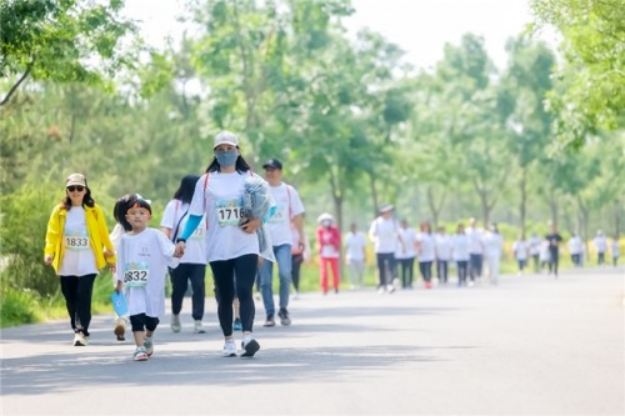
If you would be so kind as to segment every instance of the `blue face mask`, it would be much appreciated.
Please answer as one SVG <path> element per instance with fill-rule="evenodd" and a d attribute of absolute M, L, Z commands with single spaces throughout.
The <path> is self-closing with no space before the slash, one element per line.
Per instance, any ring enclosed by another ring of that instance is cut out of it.
<path fill-rule="evenodd" d="M 228 151 L 216 151 L 215 155 L 218 163 L 222 167 L 227 167 L 235 165 L 238 156 L 236 148 Z"/>

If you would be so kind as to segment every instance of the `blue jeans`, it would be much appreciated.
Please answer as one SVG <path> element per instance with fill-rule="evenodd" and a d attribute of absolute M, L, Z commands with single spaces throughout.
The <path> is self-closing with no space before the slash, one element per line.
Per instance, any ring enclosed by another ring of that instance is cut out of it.
<path fill-rule="evenodd" d="M 279 307 L 285 309 L 288 307 L 289 295 L 289 291 L 291 283 L 292 264 L 291 247 L 288 243 L 283 245 L 273 247 L 274 253 L 278 267 L 278 271 L 280 280 L 279 295 Z M 260 291 L 262 295 L 267 316 L 275 316 L 275 309 L 272 286 L 273 278 L 273 263 L 266 260 L 259 266 L 260 284 Z"/>

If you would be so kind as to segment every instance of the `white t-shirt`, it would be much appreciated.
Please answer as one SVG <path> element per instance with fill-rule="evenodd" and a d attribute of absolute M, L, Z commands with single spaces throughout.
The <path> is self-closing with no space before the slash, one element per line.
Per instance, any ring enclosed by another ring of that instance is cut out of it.
<path fill-rule="evenodd" d="M 207 227 L 206 222 L 206 217 L 204 216 L 193 234 L 190 236 L 185 245 L 185 252 L 183 256 L 179 261 L 183 264 L 195 264 L 206 265 L 206 245 L 205 236 Z M 180 236 L 186 225 L 189 215 L 188 211 L 190 207 L 189 203 L 184 203 L 180 200 L 174 199 L 169 202 L 166 206 L 160 226 L 171 230 L 172 242 L 176 231 L 176 237 Z"/>
<path fill-rule="evenodd" d="M 354 233 L 350 232 L 345 235 L 346 261 L 352 260 L 361 261 L 365 259 L 365 250 L 367 242 L 365 236 L 362 232 L 358 232 Z"/>
<path fill-rule="evenodd" d="M 450 261 L 452 254 L 452 236 L 445 234 L 436 234 L 435 237 L 435 244 L 436 256 L 438 260 L 445 261 Z"/>
<path fill-rule="evenodd" d="M 550 259 L 550 242 L 545 240 L 541 242 L 540 251 L 540 260 L 543 261 L 549 261 Z"/>
<path fill-rule="evenodd" d="M 164 315 L 165 303 L 165 278 L 167 271 L 167 267 L 176 267 L 179 263 L 179 259 L 174 257 L 175 246 L 159 229 L 147 228 L 137 235 L 123 235 L 117 248 L 117 280 L 124 282 L 125 293 L 129 309 L 129 315 L 135 315 L 143 313 L 150 317 L 160 317 Z"/>
<path fill-rule="evenodd" d="M 469 254 L 483 254 L 482 240 L 483 236 L 483 232 L 481 230 L 470 227 L 466 229 L 466 235 L 468 236 L 470 244 L 469 249 Z"/>
<path fill-rule="evenodd" d="M 571 255 L 575 255 L 582 254 L 583 252 L 583 248 L 581 238 L 578 236 L 574 236 L 576 237 L 571 237 L 568 243 L 569 249 Z"/>
<path fill-rule="evenodd" d="M 614 240 L 611 245 L 611 247 L 612 257 L 615 258 L 619 257 L 620 253 L 619 241 Z"/>
<path fill-rule="evenodd" d="M 515 257 L 515 259 L 520 260 L 526 260 L 528 256 L 529 245 L 527 241 L 518 240 L 514 242 L 513 246 L 513 250 Z"/>
<path fill-rule="evenodd" d="M 503 244 L 503 239 L 501 235 L 497 233 L 491 231 L 487 231 L 483 236 L 483 240 L 485 255 L 490 258 L 497 258 L 501 257 L 502 250 Z"/>
<path fill-rule="evenodd" d="M 81 206 L 73 206 L 67 212 L 63 235 L 63 244 L 65 248 L 64 255 L 58 275 L 61 276 L 83 276 L 98 273 L 95 258 L 88 233 L 86 224 L 85 209 Z"/>
<path fill-rule="evenodd" d="M 369 235 L 374 244 L 374 249 L 375 253 L 396 253 L 396 247 L 399 246 L 398 238 L 399 226 L 397 222 L 394 218 L 385 219 L 382 217 L 377 217 L 372 223 L 369 231 Z"/>
<path fill-rule="evenodd" d="M 270 187 L 271 192 L 276 204 L 276 210 L 274 214 L 268 221 L 266 226 L 272 242 L 273 247 L 292 243 L 291 224 L 291 220 L 295 217 L 305 212 L 304 207 L 298 192 L 291 186 L 282 182 L 280 185 Z"/>
<path fill-rule="evenodd" d="M 320 256 L 323 258 L 338 258 L 340 254 L 334 245 L 328 244 L 322 244 L 320 250 Z M 322 228 L 321 233 L 323 243 L 324 242 L 329 242 L 331 239 L 333 234 L 332 234 L 331 230 L 325 229 L 327 228 Z"/>
<path fill-rule="evenodd" d="M 467 261 L 470 259 L 469 252 L 469 244 L 470 244 L 468 236 L 465 234 L 457 234 L 453 236 L 452 244 L 453 250 L 453 257 L 455 261 Z"/>
<path fill-rule="evenodd" d="M 530 251 L 530 255 L 535 256 L 535 255 L 539 255 L 540 251 L 540 248 L 542 240 L 539 236 L 535 235 L 534 235 L 529 239 Z"/>
<path fill-rule="evenodd" d="M 417 239 L 417 236 L 415 232 L 412 228 L 400 228 L 399 233 L 404 243 L 405 253 L 402 249 L 402 245 L 397 245 L 395 257 L 398 259 L 408 259 L 416 257 L 415 243 Z"/>
<path fill-rule="evenodd" d="M 605 253 L 605 252 L 607 248 L 607 242 L 605 237 L 603 236 L 598 236 L 594 238 L 593 242 L 597 252 L 600 253 Z"/>
<path fill-rule="evenodd" d="M 241 210 L 243 206 L 244 186 L 245 178 L 251 174 L 247 173 L 236 172 L 231 173 L 211 172 L 209 176 L 205 190 L 204 186 L 207 173 L 198 180 L 188 214 L 198 216 L 206 215 L 208 226 L 205 240 L 206 244 L 207 262 L 234 259 L 249 254 L 259 254 L 259 242 L 258 237 L 255 233 L 249 234 L 240 229 L 239 225 Z"/>
<path fill-rule="evenodd" d="M 435 244 L 433 235 L 426 233 L 419 233 L 417 236 L 417 240 L 420 244 L 419 257 L 419 262 L 427 262 L 435 260 Z"/>

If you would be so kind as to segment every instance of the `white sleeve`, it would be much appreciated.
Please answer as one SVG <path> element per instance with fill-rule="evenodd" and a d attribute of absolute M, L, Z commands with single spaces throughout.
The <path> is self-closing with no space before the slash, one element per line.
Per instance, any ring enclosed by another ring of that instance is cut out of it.
<path fill-rule="evenodd" d="M 155 234 L 157 238 L 159 249 L 167 265 L 173 268 L 177 267 L 180 261 L 180 258 L 174 258 L 175 246 L 163 233 L 155 229 L 154 230 Z"/>
<path fill-rule="evenodd" d="M 206 208 L 204 184 L 206 182 L 208 187 L 208 181 L 206 181 L 206 177 L 209 174 L 207 173 L 202 175 L 196 184 L 194 194 L 190 206 L 189 211 L 189 215 L 201 216 L 205 214 Z"/>
<path fill-rule="evenodd" d="M 370 239 L 375 241 L 377 237 L 378 233 L 377 226 L 378 223 L 376 218 L 372 223 L 370 227 L 369 234 Z"/>
<path fill-rule="evenodd" d="M 164 211 L 162 220 L 159 226 L 173 230 L 175 225 L 176 204 L 176 200 L 171 200 L 167 205 Z"/>
<path fill-rule="evenodd" d="M 291 218 L 292 218 L 305 212 L 305 210 L 299 194 L 295 188 L 289 185 L 286 185 L 287 189 L 287 192 L 291 193 L 290 203 L 291 207 L 290 206 L 291 212 Z"/>
<path fill-rule="evenodd" d="M 119 281 L 123 282 L 124 270 L 125 244 L 125 240 L 123 235 L 122 235 L 119 242 L 118 246 L 116 248 L 117 253 L 116 254 L 116 264 L 115 281 Z"/>

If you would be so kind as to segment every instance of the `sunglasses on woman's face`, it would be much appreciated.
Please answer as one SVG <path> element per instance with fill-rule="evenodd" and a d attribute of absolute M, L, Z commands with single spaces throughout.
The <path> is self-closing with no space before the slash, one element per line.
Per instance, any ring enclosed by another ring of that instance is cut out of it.
<path fill-rule="evenodd" d="M 73 192 L 76 191 L 81 192 L 85 190 L 85 187 L 80 185 L 76 185 L 78 186 L 68 186 L 67 189 L 69 192 Z"/>

